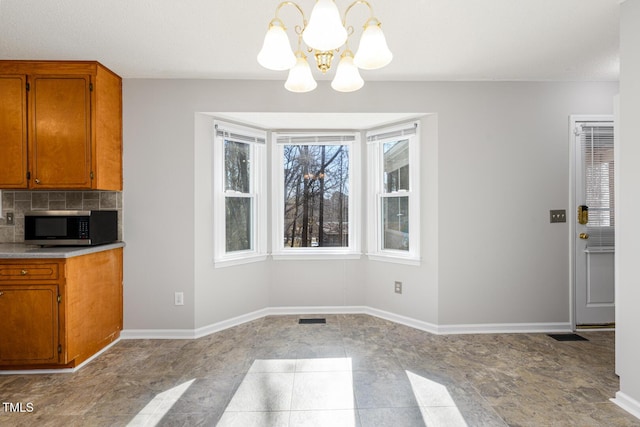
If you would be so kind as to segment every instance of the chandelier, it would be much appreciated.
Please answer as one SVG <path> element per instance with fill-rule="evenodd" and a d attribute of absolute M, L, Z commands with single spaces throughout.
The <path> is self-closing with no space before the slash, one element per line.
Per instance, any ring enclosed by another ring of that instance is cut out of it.
<path fill-rule="evenodd" d="M 380 23 L 373 13 L 373 9 L 367 1 L 361 0 L 354 1 L 346 9 L 342 18 L 334 0 L 316 0 L 308 22 L 301 7 L 292 1 L 281 2 L 276 9 L 275 16 L 270 22 L 262 48 L 257 57 L 259 64 L 268 69 L 277 71 L 290 70 L 284 86 L 288 90 L 294 92 L 308 92 L 316 88 L 317 84 L 312 74 L 305 52 L 312 53 L 318 69 L 324 74 L 331 68 L 334 52 L 339 52 L 343 46 L 336 72 L 331 84 L 332 88 L 341 92 L 351 92 L 359 89 L 365 84 L 358 69 L 370 70 L 379 69 L 392 61 L 392 54 L 388 48 Z M 348 40 L 354 31 L 353 27 L 346 25 L 347 16 L 353 7 L 359 4 L 367 6 L 371 15 L 364 24 L 358 48 L 355 54 L 349 48 Z M 297 37 L 297 50 L 293 52 L 284 24 L 277 15 L 283 6 L 294 6 L 302 16 L 302 26 L 294 26 Z"/>

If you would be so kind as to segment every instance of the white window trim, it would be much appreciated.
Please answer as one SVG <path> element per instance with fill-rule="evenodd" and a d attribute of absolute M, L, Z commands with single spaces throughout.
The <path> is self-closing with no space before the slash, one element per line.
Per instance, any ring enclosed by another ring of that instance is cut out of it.
<path fill-rule="evenodd" d="M 326 132 L 320 131 L 295 134 L 297 136 L 307 135 L 311 136 L 320 135 L 324 136 L 331 135 L 354 135 L 356 139 L 352 142 L 335 143 L 335 145 L 349 145 L 349 246 L 344 248 L 326 248 L 322 247 L 306 248 L 285 248 L 283 242 L 284 230 L 284 171 L 282 165 L 282 159 L 284 155 L 283 144 L 277 142 L 278 136 L 289 135 L 289 132 L 272 132 L 272 184 L 272 256 L 274 260 L 314 260 L 340 259 L 359 259 L 361 255 L 361 224 L 362 220 L 361 209 L 361 133 L 357 132 Z"/>
<path fill-rule="evenodd" d="M 378 129 L 367 132 L 368 187 L 367 208 L 368 206 L 367 233 L 368 250 L 367 255 L 370 260 L 389 262 L 418 266 L 421 264 L 420 251 L 420 148 L 420 130 L 418 122 L 411 122 Z M 409 211 L 409 251 L 382 249 L 383 240 L 381 195 L 383 191 L 383 157 L 382 148 L 384 143 L 397 141 L 400 137 L 409 139 L 409 149 L 410 169 L 409 174 L 410 184 L 408 192 L 398 192 L 398 194 L 405 193 L 410 196 Z M 403 135 L 403 131 L 414 128 L 414 132 Z M 385 137 L 386 134 L 397 135 Z"/>
<path fill-rule="evenodd" d="M 214 266 L 218 268 L 262 261 L 267 258 L 267 202 L 266 143 L 267 133 L 262 130 L 215 120 L 212 155 L 213 175 L 212 197 L 213 203 L 213 240 Z M 221 129 L 230 134 L 236 134 L 257 139 L 254 143 L 239 139 L 239 142 L 249 143 L 251 152 L 251 194 L 254 199 L 252 232 L 253 230 L 253 249 L 245 251 L 226 252 L 226 227 L 224 179 L 224 136 L 217 136 L 217 129 Z"/>

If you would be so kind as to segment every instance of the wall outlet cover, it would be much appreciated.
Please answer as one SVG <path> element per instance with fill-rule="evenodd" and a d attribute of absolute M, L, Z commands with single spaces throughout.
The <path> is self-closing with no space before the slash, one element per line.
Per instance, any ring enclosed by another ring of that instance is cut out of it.
<path fill-rule="evenodd" d="M 395 293 L 402 294 L 402 282 L 398 281 L 395 281 L 394 283 L 394 287 Z"/>
<path fill-rule="evenodd" d="M 178 306 L 184 305 L 184 296 L 183 292 L 175 292 L 174 299 L 174 303 L 177 307 Z"/>

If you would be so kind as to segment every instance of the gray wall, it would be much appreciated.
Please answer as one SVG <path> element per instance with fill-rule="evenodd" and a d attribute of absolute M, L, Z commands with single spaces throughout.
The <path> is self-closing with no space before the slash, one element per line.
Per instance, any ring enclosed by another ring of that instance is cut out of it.
<path fill-rule="evenodd" d="M 574 208 L 569 199 L 569 114 L 612 114 L 616 84 L 539 83 L 456 84 L 448 93 L 446 105 L 438 105 L 440 115 L 439 182 L 440 324 L 570 322 L 569 301 L 569 224 L 549 224 L 549 209 L 567 209 L 569 222 L 573 219 Z"/>
<path fill-rule="evenodd" d="M 125 250 L 125 329 L 196 329 L 267 307 L 364 305 L 439 325 L 569 322 L 569 225 L 548 223 L 549 209 L 574 209 L 569 204 L 569 114 L 610 114 L 618 83 L 496 83 L 416 82 L 394 83 L 368 82 L 359 93 L 337 94 L 324 82 L 311 94 L 288 94 L 279 81 L 149 80 L 124 80 Z M 224 112 L 416 112 L 433 114 L 423 119 L 421 159 L 422 243 L 423 264 L 418 267 L 368 261 L 277 261 L 215 269 L 212 264 L 210 135 L 207 130 L 209 117 L 198 113 Z M 173 307 L 173 292 L 185 291 L 185 307 Z M 404 295 L 393 294 L 393 280 L 404 281 Z M 313 278 L 302 281 L 296 278 L 303 274 Z"/>
<path fill-rule="evenodd" d="M 640 257 L 640 230 L 638 226 L 638 212 L 640 212 L 640 199 L 638 191 L 640 180 L 640 132 L 637 121 L 640 117 L 640 25 L 640 1 L 628 0 L 621 4 L 621 63 L 620 86 L 619 161 L 618 168 L 619 174 L 616 216 L 617 231 L 616 236 L 617 291 L 616 332 L 616 370 L 620 377 L 620 392 L 617 397 L 624 400 L 635 411 L 635 415 L 640 417 L 640 341 L 638 339 L 638 325 L 640 325 L 640 279 L 638 273 L 638 261 Z"/>

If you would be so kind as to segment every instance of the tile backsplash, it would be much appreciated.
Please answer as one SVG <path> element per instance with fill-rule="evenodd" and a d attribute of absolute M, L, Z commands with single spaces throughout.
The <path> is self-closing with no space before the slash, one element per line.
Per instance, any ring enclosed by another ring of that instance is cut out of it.
<path fill-rule="evenodd" d="M 24 242 L 24 213 L 33 210 L 118 210 L 118 239 L 123 240 L 122 221 L 122 193 L 114 191 L 20 191 L 2 190 L 2 219 L 0 219 L 0 243 Z M 7 225 L 7 212 L 14 212 L 14 225 Z"/>

